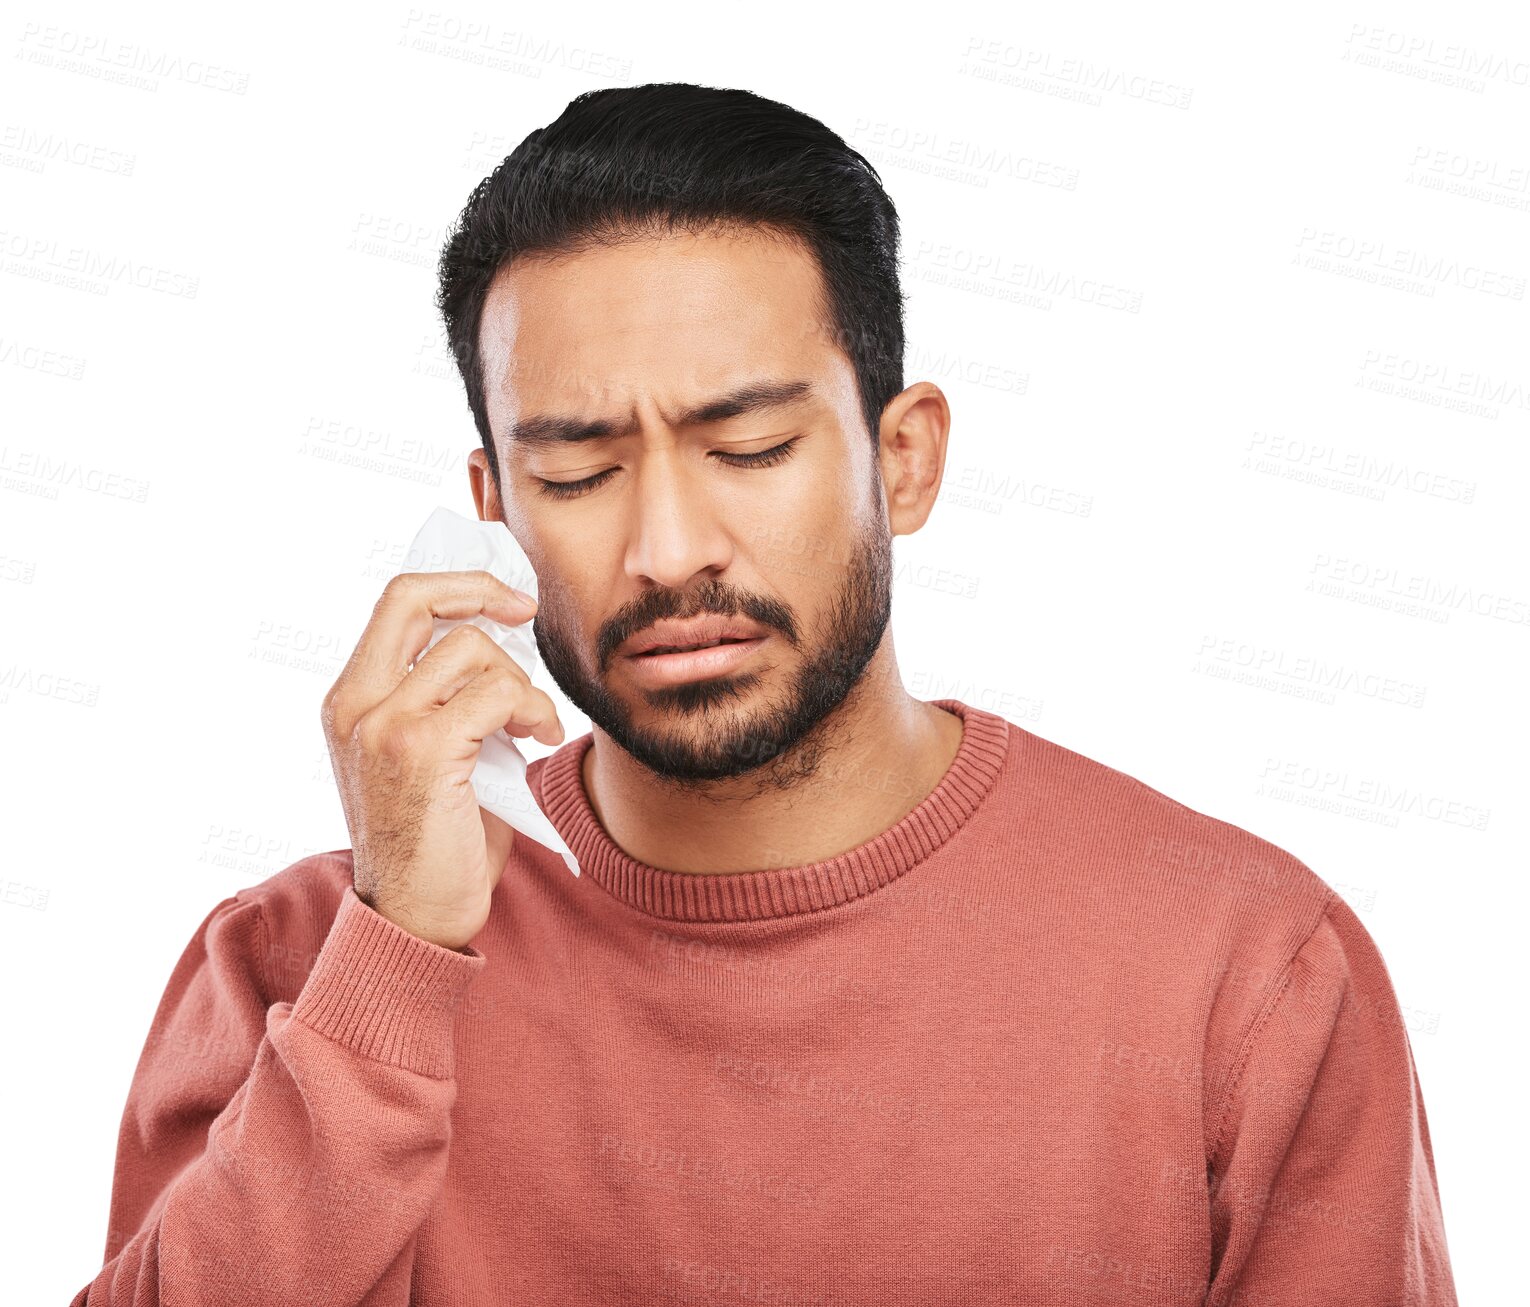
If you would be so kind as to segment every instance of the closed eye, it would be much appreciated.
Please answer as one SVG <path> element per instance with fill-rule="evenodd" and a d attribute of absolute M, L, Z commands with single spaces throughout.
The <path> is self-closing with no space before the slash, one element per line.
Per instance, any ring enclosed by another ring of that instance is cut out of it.
<path fill-rule="evenodd" d="M 802 437 L 795 436 L 774 447 L 748 454 L 731 454 L 721 451 L 712 451 L 713 455 L 729 466 L 755 468 L 770 466 L 781 463 L 791 456 L 793 448 Z M 559 499 L 569 499 L 581 496 L 607 481 L 618 469 L 613 468 L 580 480 L 568 482 L 554 482 L 535 477 L 540 493 Z"/>

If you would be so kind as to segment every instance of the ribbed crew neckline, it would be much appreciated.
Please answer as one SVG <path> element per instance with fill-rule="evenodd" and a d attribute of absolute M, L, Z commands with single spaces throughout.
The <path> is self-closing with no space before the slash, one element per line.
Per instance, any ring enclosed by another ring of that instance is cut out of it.
<path fill-rule="evenodd" d="M 692 922 L 740 921 L 797 916 L 830 908 L 871 893 L 902 875 L 933 854 L 962 827 L 993 787 L 1005 758 L 1011 736 L 1007 719 L 954 698 L 929 701 L 961 718 L 964 732 L 956 755 L 936 787 L 900 821 L 866 843 L 829 859 L 794 867 L 740 872 L 692 873 L 661 870 L 635 860 L 619 847 L 601 826 L 583 786 L 582 765 L 594 734 L 583 735 L 545 758 L 540 769 L 540 804 L 578 859 L 582 873 L 627 905 L 658 918 Z"/>

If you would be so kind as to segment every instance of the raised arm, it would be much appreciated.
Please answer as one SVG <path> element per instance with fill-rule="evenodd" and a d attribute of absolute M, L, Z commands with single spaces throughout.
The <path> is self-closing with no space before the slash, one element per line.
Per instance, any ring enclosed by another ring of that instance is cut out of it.
<path fill-rule="evenodd" d="M 261 965 L 270 943 L 257 888 L 217 905 L 185 952 L 162 1000 L 130 1092 L 120 1139 L 106 1264 L 72 1307 L 186 1303 L 406 1307 L 414 1238 L 444 1179 L 455 1085 L 452 1060 L 454 1003 L 486 962 L 469 944 L 482 928 L 513 843 L 513 829 L 478 806 L 471 778 L 484 737 L 498 729 L 560 743 L 564 733 L 552 700 L 472 619 L 481 614 L 509 624 L 529 621 L 537 605 L 487 572 L 401 573 L 388 582 L 350 659 L 320 707 L 352 842 L 353 878 L 297 1001 L 270 1003 Z M 432 644 L 439 620 L 462 623 Z"/>
<path fill-rule="evenodd" d="M 457 951 L 423 940 L 374 912 L 348 889 L 296 1003 L 266 1004 L 262 964 L 268 944 L 259 899 L 235 896 L 214 907 L 186 948 L 164 992 L 132 1081 L 119 1135 L 105 1264 L 70 1307 L 144 1307 L 188 1303 L 270 1307 L 302 1303 L 407 1307 L 415 1236 L 444 1180 L 455 1094 L 452 1035 L 456 1003 L 487 961 L 474 950 Z"/>

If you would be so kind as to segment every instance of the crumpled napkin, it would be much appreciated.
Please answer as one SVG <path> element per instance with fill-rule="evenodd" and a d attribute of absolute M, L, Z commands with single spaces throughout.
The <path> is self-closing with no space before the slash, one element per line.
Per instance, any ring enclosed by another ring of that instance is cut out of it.
<path fill-rule="evenodd" d="M 485 570 L 517 589 L 537 597 L 537 579 L 528 558 L 504 523 L 471 519 L 441 506 L 429 516 L 414 539 L 405 560 L 405 571 Z M 527 763 L 512 737 L 502 727 L 483 739 L 471 782 L 480 805 L 521 833 L 561 855 L 574 876 L 581 873 L 575 856 L 535 800 L 526 778 Z M 541 663 L 529 620 L 511 628 L 481 614 L 467 619 L 437 619 L 427 650 L 465 620 L 483 629 L 537 684 Z"/>

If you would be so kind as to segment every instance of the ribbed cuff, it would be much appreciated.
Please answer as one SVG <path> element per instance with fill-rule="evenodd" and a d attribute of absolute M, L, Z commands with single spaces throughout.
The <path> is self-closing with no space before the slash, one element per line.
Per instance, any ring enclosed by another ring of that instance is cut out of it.
<path fill-rule="evenodd" d="M 364 904 L 349 885 L 314 965 L 292 1008 L 293 1017 L 363 1056 L 443 1080 L 454 1075 L 453 1034 L 457 1003 L 488 960 L 473 948 L 460 952 L 437 945 L 410 933 Z"/>

